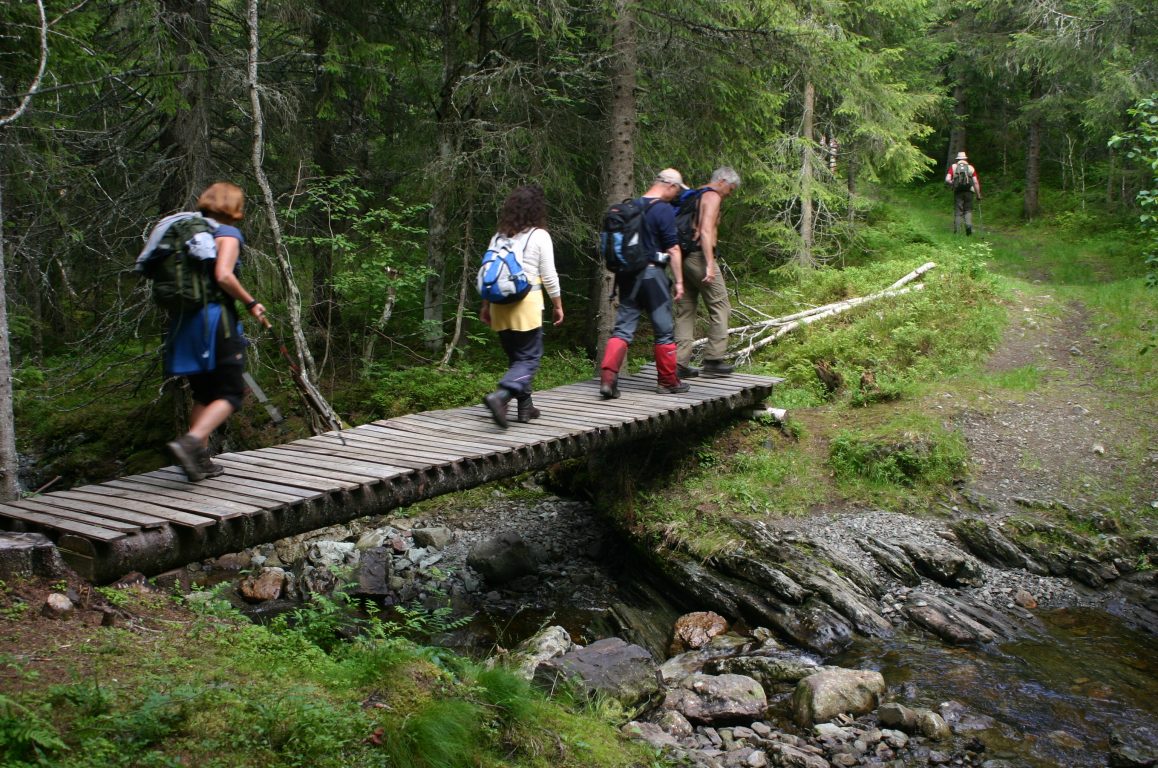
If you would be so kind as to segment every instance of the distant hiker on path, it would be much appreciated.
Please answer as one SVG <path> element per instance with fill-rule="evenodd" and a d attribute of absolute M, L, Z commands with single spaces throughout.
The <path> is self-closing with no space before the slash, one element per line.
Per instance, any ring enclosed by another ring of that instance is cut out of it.
<path fill-rule="evenodd" d="M 253 318 L 260 320 L 266 310 L 246 289 L 239 280 L 240 263 L 239 259 L 244 237 L 236 225 L 244 216 L 244 194 L 239 186 L 220 181 L 207 188 L 198 199 L 196 208 L 210 225 L 216 252 L 206 284 L 210 289 L 200 307 L 170 315 L 164 358 L 166 375 L 184 375 L 190 386 L 194 403 L 189 431 L 166 446 L 190 481 L 219 476 L 226 470 L 211 460 L 208 449 L 209 436 L 241 407 L 246 388 L 243 378 L 247 342 L 243 335 L 236 302 L 242 303 Z"/>
<path fill-rule="evenodd" d="M 485 396 L 483 402 L 498 425 L 506 429 L 509 424 L 507 409 L 512 397 L 517 401 L 517 422 L 525 423 L 541 415 L 532 402 L 532 383 L 543 354 L 543 319 L 544 303 L 542 293 L 544 288 L 553 303 L 553 324 L 557 326 L 565 320 L 560 285 L 554 261 L 553 242 L 546 228 L 546 204 L 544 191 L 536 185 L 518 187 L 506 198 L 500 211 L 498 229 L 488 247 L 488 253 L 507 246 L 519 263 L 531 288 L 519 299 L 505 303 L 494 303 L 483 299 L 479 318 L 498 332 L 500 342 L 509 359 L 509 367 L 497 390 Z"/>
<path fill-rule="evenodd" d="M 715 170 L 709 183 L 703 187 L 682 193 L 677 206 L 677 226 L 680 236 L 685 294 L 675 302 L 675 334 L 677 346 L 678 374 L 682 379 L 699 376 L 701 370 L 690 367 L 698 299 L 702 297 L 708 316 L 708 343 L 704 355 L 703 372 L 708 375 L 729 375 L 734 368 L 724 361 L 731 309 L 726 286 L 716 251 L 722 200 L 731 194 L 740 184 L 740 178 L 734 169 L 724 166 Z"/>
<path fill-rule="evenodd" d="M 972 220 L 973 198 L 981 199 L 981 186 L 975 168 L 969 163 L 965 152 L 961 151 L 957 154 L 955 163 L 948 170 L 945 177 L 945 181 L 954 191 L 954 235 L 959 231 L 961 220 L 964 220 L 965 231 L 966 235 L 972 235 Z"/>
<path fill-rule="evenodd" d="M 619 299 L 615 323 L 601 362 L 600 393 L 603 399 L 619 398 L 618 377 L 642 313 L 646 311 L 651 319 L 655 345 L 654 350 L 657 372 L 657 394 L 687 392 L 690 386 L 678 379 L 673 313 L 673 298 L 678 301 L 684 293 L 680 248 L 673 206 L 660 203 L 671 203 L 686 187 L 677 169 L 667 168 L 658 173 L 652 185 L 639 200 L 643 206 L 643 218 L 639 233 L 642 246 L 650 260 L 641 270 L 616 272 L 615 283 Z M 669 282 L 664 266 L 670 262 L 674 282 L 674 292 Z"/>

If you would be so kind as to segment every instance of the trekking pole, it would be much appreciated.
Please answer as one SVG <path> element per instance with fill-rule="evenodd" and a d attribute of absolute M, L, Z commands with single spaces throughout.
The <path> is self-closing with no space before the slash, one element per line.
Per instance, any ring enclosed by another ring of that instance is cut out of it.
<path fill-rule="evenodd" d="M 275 333 L 280 352 L 290 368 L 291 377 L 309 406 L 327 421 L 332 431 L 334 431 L 342 445 L 346 446 L 346 441 L 341 433 L 342 425 L 334 420 L 329 414 L 329 409 L 325 408 L 318 400 L 311 387 L 306 384 L 302 371 L 290 353 L 281 335 Z M 266 329 L 274 333 L 272 324 L 263 313 L 258 319 Z"/>
<path fill-rule="evenodd" d="M 980 237 L 984 235 L 982 224 L 981 205 L 981 200 L 979 196 L 975 201 L 977 213 L 977 222 L 978 236 Z"/>

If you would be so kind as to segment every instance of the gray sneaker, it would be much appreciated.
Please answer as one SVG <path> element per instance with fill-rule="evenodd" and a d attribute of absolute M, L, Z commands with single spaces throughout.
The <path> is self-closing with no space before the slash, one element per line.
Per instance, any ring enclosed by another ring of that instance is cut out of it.
<path fill-rule="evenodd" d="M 700 370 L 691 366 L 677 365 L 677 374 L 680 379 L 688 379 L 700 376 Z"/>
<path fill-rule="evenodd" d="M 173 458 L 185 473 L 190 482 L 197 482 L 205 478 L 206 474 L 201 465 L 200 457 L 205 448 L 197 438 L 188 433 L 171 442 L 166 446 Z M 206 452 L 206 462 L 208 457 Z"/>

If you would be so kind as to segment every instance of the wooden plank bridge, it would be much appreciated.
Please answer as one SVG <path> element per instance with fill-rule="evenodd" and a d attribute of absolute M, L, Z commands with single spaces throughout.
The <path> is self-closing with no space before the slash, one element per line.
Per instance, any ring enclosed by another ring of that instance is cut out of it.
<path fill-rule="evenodd" d="M 84 577 L 104 583 L 132 571 L 154 574 L 189 563 L 398 507 L 581 456 L 621 442 L 659 438 L 760 404 L 780 379 L 742 374 L 692 380 L 689 393 L 656 395 L 654 368 L 649 366 L 639 373 L 620 377 L 621 398 L 601 401 L 595 379 L 534 393 L 543 415 L 529 424 L 513 422 L 508 430 L 498 428 L 483 405 L 405 415 L 268 448 L 219 455 L 215 460 L 227 468 L 224 476 L 190 484 L 180 469 L 173 467 L 0 504 L 0 528 L 43 532 L 53 539 L 67 562 Z"/>

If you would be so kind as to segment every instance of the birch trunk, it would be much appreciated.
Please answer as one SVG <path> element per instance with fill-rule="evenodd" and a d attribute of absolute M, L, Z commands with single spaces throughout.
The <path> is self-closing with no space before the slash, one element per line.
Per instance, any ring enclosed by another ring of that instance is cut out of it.
<path fill-rule="evenodd" d="M 341 420 L 315 385 L 317 375 L 314 362 L 306 341 L 301 320 L 301 296 L 295 281 L 282 235 L 271 188 L 263 167 L 264 143 L 264 122 L 258 83 L 258 57 L 259 45 L 257 0 L 249 0 L 247 17 L 249 26 L 248 85 L 253 121 L 252 163 L 258 183 L 262 191 L 263 203 L 274 244 L 275 259 L 287 293 L 287 308 L 294 345 L 297 369 L 295 378 L 311 414 L 311 428 L 317 434 L 331 430 L 341 429 Z"/>
<path fill-rule="evenodd" d="M 813 147 L 813 131 L 815 96 L 814 83 L 809 80 L 804 87 L 804 98 L 801 133 L 803 153 L 800 183 L 800 202 L 801 206 L 800 233 L 800 245 L 796 260 L 799 266 L 812 269 L 815 265 L 812 251 L 814 243 L 813 226 L 813 202 L 812 197 L 813 175 L 812 163 Z"/>

